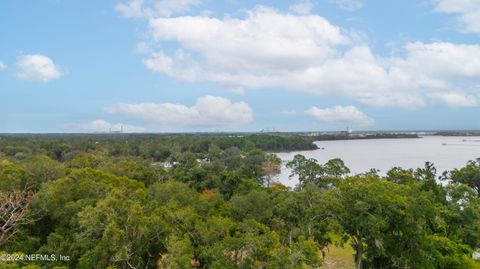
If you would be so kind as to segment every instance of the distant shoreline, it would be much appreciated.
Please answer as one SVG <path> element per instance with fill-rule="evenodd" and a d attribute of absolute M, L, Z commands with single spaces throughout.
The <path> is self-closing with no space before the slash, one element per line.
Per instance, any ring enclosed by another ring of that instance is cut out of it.
<path fill-rule="evenodd" d="M 480 136 L 480 131 L 448 131 L 426 132 L 421 131 L 417 132 L 359 132 L 361 131 L 349 133 L 347 132 L 325 133 L 317 134 L 313 132 L 311 133 L 303 133 L 298 135 L 309 137 L 313 142 L 330 141 L 362 140 L 387 139 L 419 139 L 428 136 L 464 137 L 471 137 Z M 311 151 L 321 149 L 317 147 L 313 149 L 306 149 L 301 151 Z M 278 153 L 288 153 L 294 151 L 279 151 Z"/>
<path fill-rule="evenodd" d="M 350 133 L 352 134 L 344 133 L 337 134 L 327 134 L 313 135 L 312 138 L 315 141 L 320 141 L 343 140 L 350 140 L 373 139 L 395 139 L 422 138 L 417 134 L 395 133 L 377 133 L 373 134 L 367 133 Z"/>
<path fill-rule="evenodd" d="M 397 133 L 377 133 L 373 134 L 369 133 L 352 133 L 341 132 L 333 134 L 324 134 L 306 133 L 299 135 L 304 137 L 308 137 L 311 141 L 314 147 L 300 150 L 301 151 L 312 151 L 321 149 L 313 142 L 322 141 L 335 141 L 358 140 L 362 140 L 385 139 L 417 139 L 422 137 L 417 134 Z M 293 152 L 299 150 L 287 150 L 283 151 L 276 151 L 273 153 L 286 153 Z"/>
<path fill-rule="evenodd" d="M 439 136 L 480 136 L 480 131 L 439 131 L 432 135 Z"/>

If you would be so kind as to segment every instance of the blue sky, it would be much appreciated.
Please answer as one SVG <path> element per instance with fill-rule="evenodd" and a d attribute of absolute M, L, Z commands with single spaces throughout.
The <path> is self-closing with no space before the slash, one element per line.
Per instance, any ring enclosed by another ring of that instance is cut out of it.
<path fill-rule="evenodd" d="M 102 132 L 119 129 L 122 124 L 127 132 L 218 131 L 258 131 L 262 129 L 285 131 L 328 130 L 342 130 L 349 126 L 357 130 L 480 129 L 480 2 L 473 0 L 422 0 L 414 1 L 348 0 L 294 1 L 130 0 L 101 1 L 31 0 L 29 1 L 0 1 L 0 132 Z"/>

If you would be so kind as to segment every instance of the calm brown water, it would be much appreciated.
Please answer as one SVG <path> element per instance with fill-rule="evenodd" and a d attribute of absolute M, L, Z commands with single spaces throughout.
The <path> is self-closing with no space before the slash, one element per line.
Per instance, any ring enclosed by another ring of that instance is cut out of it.
<path fill-rule="evenodd" d="M 317 159 L 320 163 L 324 163 L 329 160 L 335 158 L 341 158 L 354 174 L 368 171 L 372 168 L 379 169 L 381 174 L 385 174 L 391 168 L 397 166 L 405 168 L 416 168 L 423 167 L 426 160 L 434 163 L 439 175 L 444 171 L 462 167 L 470 160 L 474 160 L 480 157 L 480 137 L 450 137 L 426 136 L 426 137 L 415 139 L 382 139 L 360 140 L 330 141 L 322 141 L 314 142 L 322 149 L 310 151 L 302 151 L 276 154 L 285 162 L 293 159 L 296 154 L 301 154 L 309 158 Z M 294 186 L 298 183 L 296 179 L 289 179 L 290 171 L 286 168 L 284 163 L 282 168 L 282 172 L 279 177 L 280 182 L 288 186 Z"/>

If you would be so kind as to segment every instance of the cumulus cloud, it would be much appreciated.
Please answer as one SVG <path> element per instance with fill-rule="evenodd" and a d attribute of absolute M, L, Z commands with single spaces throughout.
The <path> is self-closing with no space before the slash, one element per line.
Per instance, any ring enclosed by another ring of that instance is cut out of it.
<path fill-rule="evenodd" d="M 244 125 L 253 121 L 253 112 L 249 105 L 243 102 L 233 102 L 226 98 L 211 96 L 206 96 L 198 99 L 194 106 L 189 107 L 183 104 L 163 103 L 118 104 L 105 109 L 109 113 L 120 114 L 135 119 L 141 120 L 149 124 L 160 127 L 175 128 L 199 128 L 228 127 Z"/>
<path fill-rule="evenodd" d="M 471 107 L 478 106 L 478 99 L 476 96 L 470 95 L 468 96 L 464 94 L 460 93 L 432 93 L 430 95 L 434 101 L 449 107 Z"/>
<path fill-rule="evenodd" d="M 1 60 L 0 63 L 0 71 L 5 70 L 7 68 L 6 64 L 4 64 Z"/>
<path fill-rule="evenodd" d="M 455 44 L 443 42 L 437 42 L 428 44 L 420 42 L 408 43 L 405 47 L 407 54 L 406 58 L 402 59 L 397 58 L 392 60 L 392 67 L 396 71 L 405 73 L 420 85 L 428 87 L 435 87 L 442 88 L 455 79 L 476 79 L 480 74 L 480 45 L 471 45 Z"/>
<path fill-rule="evenodd" d="M 62 127 L 71 132 L 88 133 L 102 133 L 115 132 L 119 132 L 123 129 L 123 133 L 131 133 L 146 132 L 146 129 L 142 127 L 134 126 L 126 124 L 118 123 L 114 124 L 104 120 L 96 120 L 86 123 L 72 123 L 66 124 Z"/>
<path fill-rule="evenodd" d="M 480 85 L 480 46 L 437 42 L 428 43 L 418 42 L 408 43 L 397 52 L 399 56 L 385 57 L 375 55 L 369 47 L 357 39 L 357 33 L 343 30 L 319 15 L 311 14 L 284 13 L 268 7 L 258 6 L 246 12 L 244 17 L 229 17 L 221 18 L 201 16 L 155 17 L 149 19 L 149 38 L 143 42 L 151 44 L 143 62 L 148 69 L 180 80 L 192 82 L 212 82 L 226 89 L 238 89 L 245 90 L 269 88 L 277 88 L 307 92 L 324 96 L 338 96 L 357 100 L 369 106 L 390 107 L 401 107 L 409 109 L 418 109 L 432 103 L 433 94 L 444 94 L 455 93 L 460 88 L 468 95 Z M 161 50 L 163 44 L 176 44 L 177 50 Z"/>
<path fill-rule="evenodd" d="M 458 19 L 462 26 L 462 30 L 466 32 L 480 32 L 480 1 L 476 0 L 433 0 L 436 5 L 435 7 L 435 11 L 443 13 L 450 13 L 458 15 Z"/>
<path fill-rule="evenodd" d="M 333 56 L 336 52 L 334 46 L 347 44 L 351 41 L 343 34 L 339 27 L 334 26 L 322 17 L 313 15 L 298 16 L 287 14 L 281 14 L 274 10 L 266 7 L 259 7 L 249 12 L 244 20 L 231 18 L 220 19 L 205 17 L 192 17 L 158 18 L 150 21 L 153 41 L 160 42 L 177 41 L 183 50 L 178 50 L 172 58 L 166 54 L 160 63 L 165 66 L 174 67 L 171 61 L 176 64 L 187 63 L 195 60 L 191 54 L 199 52 L 206 62 L 202 63 L 202 68 L 205 63 L 211 68 L 221 64 L 219 71 L 225 67 L 229 67 L 228 71 L 240 69 L 247 71 L 252 69 L 273 68 L 284 69 L 297 68 L 302 69 L 306 66 Z"/>
<path fill-rule="evenodd" d="M 306 111 L 306 115 L 307 114 L 313 117 L 319 121 L 329 123 L 343 124 L 350 125 L 358 127 L 368 127 L 374 125 L 374 119 L 366 115 L 353 106 L 333 106 L 335 107 L 321 109 L 317 107 L 313 107 Z"/>
<path fill-rule="evenodd" d="M 17 63 L 18 70 L 17 77 L 23 80 L 29 80 L 47 82 L 56 79 L 60 78 L 62 74 L 59 67 L 53 61 L 53 60 L 46 56 L 37 54 L 30 54 L 21 56 Z"/>
<path fill-rule="evenodd" d="M 144 60 L 145 65 L 153 71 L 160 72 L 179 79 L 191 81 L 198 81 L 203 80 L 216 82 L 228 88 L 240 87 L 245 88 L 256 88 L 274 86 L 284 83 L 285 76 L 296 80 L 288 84 L 298 83 L 299 76 L 311 67 L 333 57 L 338 53 L 335 47 L 349 44 L 350 40 L 338 27 L 334 26 L 322 17 L 314 15 L 299 16 L 287 14 L 281 14 L 274 10 L 266 7 L 258 7 L 248 13 L 246 18 L 242 19 L 229 18 L 221 19 L 205 17 L 195 17 L 187 16 L 171 18 L 159 18 L 150 20 L 150 24 L 153 42 L 161 44 L 165 42 L 178 42 L 180 49 L 170 55 L 161 50 L 152 54 Z"/>
<path fill-rule="evenodd" d="M 192 7 L 200 5 L 202 2 L 202 0 L 132 0 L 127 3 L 121 3 L 116 5 L 116 10 L 123 14 L 126 18 L 157 17 L 169 17 L 174 14 L 181 13 L 189 11 Z"/>
<path fill-rule="evenodd" d="M 363 2 L 359 0 L 330 0 L 328 1 L 332 4 L 334 4 L 343 9 L 349 11 L 355 11 L 361 9 L 363 6 Z"/>

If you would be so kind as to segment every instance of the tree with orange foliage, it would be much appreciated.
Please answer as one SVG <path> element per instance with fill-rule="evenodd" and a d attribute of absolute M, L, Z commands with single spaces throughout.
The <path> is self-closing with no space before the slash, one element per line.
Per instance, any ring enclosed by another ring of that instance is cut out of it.
<path fill-rule="evenodd" d="M 281 171 L 281 160 L 277 155 L 273 154 L 268 154 L 265 159 L 263 163 L 263 169 L 265 174 L 266 186 L 270 187 L 275 179 L 275 177 L 279 175 Z"/>

